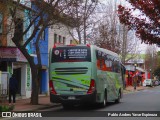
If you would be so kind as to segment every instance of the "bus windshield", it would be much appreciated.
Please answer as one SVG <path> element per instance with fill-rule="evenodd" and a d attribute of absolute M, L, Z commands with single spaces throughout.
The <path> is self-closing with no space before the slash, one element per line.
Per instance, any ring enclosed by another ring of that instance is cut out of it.
<path fill-rule="evenodd" d="M 53 48 L 52 52 L 52 56 L 51 61 L 52 63 L 57 62 L 85 62 L 83 61 L 91 62 L 91 56 L 90 47 L 84 46 L 64 46 L 66 47 L 61 47 Z"/>

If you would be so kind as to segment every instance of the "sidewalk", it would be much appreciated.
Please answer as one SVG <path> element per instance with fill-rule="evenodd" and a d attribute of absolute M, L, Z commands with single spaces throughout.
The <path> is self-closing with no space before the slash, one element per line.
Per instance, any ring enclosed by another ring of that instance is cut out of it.
<path fill-rule="evenodd" d="M 135 91 L 133 86 L 127 86 L 124 91 L 124 95 L 125 94 L 138 91 L 143 90 L 149 88 L 147 87 L 141 86 L 137 86 Z"/>
<path fill-rule="evenodd" d="M 30 99 L 29 98 L 25 99 L 20 99 L 16 100 L 16 103 L 14 107 L 13 111 L 35 111 L 40 109 L 51 108 L 57 106 L 61 105 L 59 104 L 61 103 L 54 103 L 54 104 L 50 102 L 50 97 L 48 96 L 39 96 L 39 105 L 31 105 L 30 103 Z"/>
<path fill-rule="evenodd" d="M 50 100 L 49 96 L 39 96 L 39 105 L 32 105 L 30 104 L 30 100 L 29 98 L 25 99 L 19 99 L 17 100 L 15 105 L 13 111 L 36 111 L 41 109 L 50 108 L 62 105 L 59 103 L 51 103 Z M 129 86 L 124 90 L 124 94 L 132 93 L 140 90 L 147 89 L 147 87 L 140 86 L 136 88 L 136 89 L 135 91 L 133 86 Z"/>

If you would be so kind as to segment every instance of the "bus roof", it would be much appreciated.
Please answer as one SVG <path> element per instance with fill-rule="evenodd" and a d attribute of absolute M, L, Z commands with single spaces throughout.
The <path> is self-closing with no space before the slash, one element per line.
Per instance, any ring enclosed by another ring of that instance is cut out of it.
<path fill-rule="evenodd" d="M 111 55 L 115 56 L 119 58 L 118 54 L 114 52 L 107 49 L 101 48 L 95 45 L 92 46 L 94 47 L 98 50 L 103 51 L 101 52 L 106 52 Z"/>

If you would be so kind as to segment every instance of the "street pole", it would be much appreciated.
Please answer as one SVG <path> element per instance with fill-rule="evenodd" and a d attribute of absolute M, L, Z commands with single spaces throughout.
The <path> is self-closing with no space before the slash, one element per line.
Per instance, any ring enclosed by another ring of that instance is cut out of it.
<path fill-rule="evenodd" d="M 128 82 L 130 86 L 130 69 L 128 72 Z"/>
<path fill-rule="evenodd" d="M 134 90 L 136 90 L 137 81 L 136 74 L 136 68 L 137 64 L 134 64 L 135 70 L 134 83 Z"/>
<path fill-rule="evenodd" d="M 150 68 L 150 79 L 152 79 L 152 75 L 151 70 Z"/>

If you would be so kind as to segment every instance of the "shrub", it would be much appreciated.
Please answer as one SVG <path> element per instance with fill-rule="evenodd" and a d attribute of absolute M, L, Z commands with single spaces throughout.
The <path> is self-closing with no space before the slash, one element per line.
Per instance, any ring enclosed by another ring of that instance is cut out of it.
<path fill-rule="evenodd" d="M 0 105 L 0 112 L 5 112 L 12 111 L 14 109 L 14 105 L 10 106 L 6 105 Z"/>

